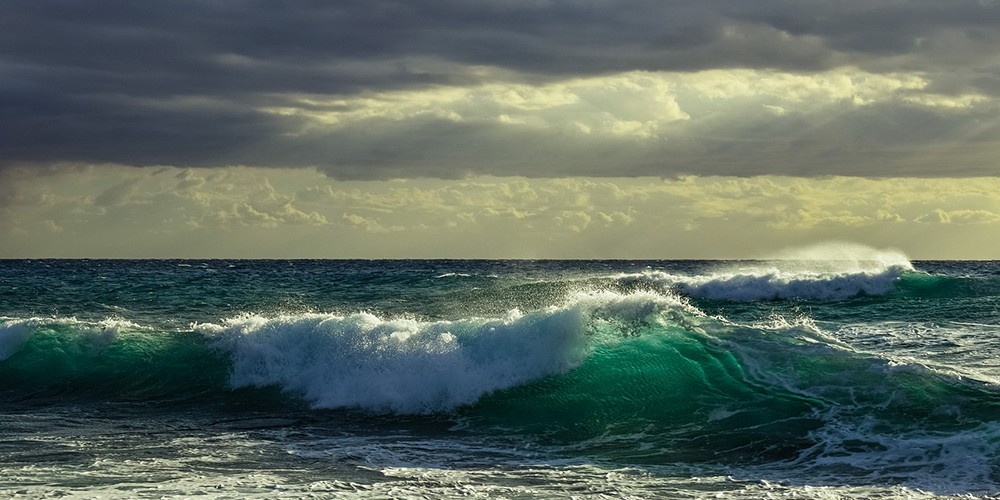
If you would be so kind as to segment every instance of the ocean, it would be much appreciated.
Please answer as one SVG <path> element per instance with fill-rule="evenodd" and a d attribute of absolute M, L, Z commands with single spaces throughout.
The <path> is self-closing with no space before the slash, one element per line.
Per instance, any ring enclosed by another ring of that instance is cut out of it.
<path fill-rule="evenodd" d="M 792 254 L 778 260 L 719 261 L 329 260 L 0 260 L 0 496 L 26 498 L 458 498 L 892 498 L 993 497 L 1000 495 L 1000 262 L 910 261 L 899 252 L 851 248 L 842 251 Z"/>

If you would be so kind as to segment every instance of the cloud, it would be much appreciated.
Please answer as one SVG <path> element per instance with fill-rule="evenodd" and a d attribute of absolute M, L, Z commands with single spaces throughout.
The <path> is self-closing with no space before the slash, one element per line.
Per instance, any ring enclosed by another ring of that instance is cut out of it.
<path fill-rule="evenodd" d="M 128 200 L 136 191 L 140 179 L 131 179 L 108 188 L 103 191 L 94 199 L 94 205 L 101 207 L 105 207 L 122 204 Z"/>
<path fill-rule="evenodd" d="M 589 2 L 447 0 L 370 3 L 360 1 L 278 4 L 259 0 L 67 3 L 54 0 L 17 0 L 0 3 L 0 130 L 0 167 L 114 163 L 134 166 L 223 167 L 237 165 L 317 168 L 338 179 L 459 178 L 470 175 L 555 176 L 799 175 L 954 176 L 994 175 L 998 140 L 997 100 L 1000 95 L 1000 6 L 969 0 L 939 2 L 738 0 Z"/>
<path fill-rule="evenodd" d="M 967 209 L 947 211 L 940 209 L 936 209 L 932 212 L 918 217 L 914 221 L 919 222 L 946 224 L 990 224 L 1000 222 L 1000 213 L 986 210 L 971 210 Z"/>
<path fill-rule="evenodd" d="M 98 168 L 60 168 L 43 178 L 8 170 L 0 175 L 23 195 L 0 208 L 0 235 L 7 243 L 0 251 L 0 257 L 407 257 L 571 257 L 658 258 L 749 257 L 784 246 L 824 239 L 859 241 L 874 245 L 900 247 L 912 255 L 957 258 L 986 257 L 1000 236 L 1000 181 L 996 178 L 917 178 L 801 177 L 563 178 L 478 177 L 460 180 L 420 179 L 384 181 L 337 181 L 310 169 L 270 169 L 239 167 L 204 169 L 148 169 L 103 164 Z"/>
<path fill-rule="evenodd" d="M 927 91 L 929 81 L 915 73 L 875 74 L 849 68 L 808 75 L 750 70 L 718 70 L 689 73 L 629 73 L 535 85 L 510 83 L 374 93 L 353 99 L 341 98 L 325 102 L 315 96 L 301 98 L 309 103 L 271 111 L 295 116 L 309 124 L 296 139 L 308 145 L 293 149 L 322 155 L 304 163 L 315 165 L 334 177 L 450 177 L 474 174 L 538 176 L 749 175 L 902 175 L 937 176 L 947 169 L 960 176 L 990 173 L 996 169 L 988 153 L 998 147 L 996 103 L 980 95 L 946 96 Z"/>

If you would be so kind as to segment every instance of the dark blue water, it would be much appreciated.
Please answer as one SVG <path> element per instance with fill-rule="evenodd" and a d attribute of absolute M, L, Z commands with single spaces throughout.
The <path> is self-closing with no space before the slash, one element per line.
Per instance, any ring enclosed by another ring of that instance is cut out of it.
<path fill-rule="evenodd" d="M 0 492 L 38 497 L 65 495 L 127 497 L 211 495 L 236 498 L 287 496 L 542 496 L 593 495 L 758 497 L 769 494 L 808 498 L 994 495 L 1000 491 L 1000 264 L 989 262 L 910 262 L 896 253 L 859 250 L 855 253 L 782 261 L 122 261 L 74 260 L 0 261 Z"/>

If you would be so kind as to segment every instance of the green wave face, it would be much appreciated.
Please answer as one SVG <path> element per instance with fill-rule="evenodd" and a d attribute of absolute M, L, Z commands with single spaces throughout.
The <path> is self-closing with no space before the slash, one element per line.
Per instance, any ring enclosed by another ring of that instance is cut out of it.
<path fill-rule="evenodd" d="M 846 447 L 884 449 L 889 435 L 926 442 L 928 433 L 979 432 L 996 447 L 999 439 L 985 430 L 995 425 L 1000 414 L 1000 393 L 995 386 L 936 371 L 919 364 L 910 364 L 861 353 L 835 343 L 807 325 L 760 328 L 735 326 L 705 317 L 683 325 L 663 314 L 637 330 L 600 324 L 593 353 L 579 368 L 567 374 L 487 396 L 464 414 L 479 425 L 539 436 L 546 442 L 606 459 L 653 463 L 708 462 L 739 464 L 799 460 L 810 454 L 832 454 Z M 834 429 L 853 429 L 835 438 L 830 437 Z"/>
<path fill-rule="evenodd" d="M 674 298 L 650 292 L 628 294 L 606 293 L 584 294 L 565 305 L 504 318 L 437 321 L 380 318 L 370 314 L 316 314 L 236 318 L 222 325 L 202 325 L 194 331 L 168 332 L 117 321 L 91 323 L 68 319 L 6 320 L 0 330 L 0 389 L 13 399 L 102 398 L 174 403 L 194 407 L 224 401 L 280 413 L 309 405 L 318 410 L 348 410 L 379 415 L 380 422 L 417 414 L 462 421 L 469 432 L 486 436 L 510 435 L 579 455 L 625 463 L 766 463 L 810 460 L 804 468 L 821 466 L 857 452 L 928 447 L 953 450 L 956 437 L 989 447 L 978 456 L 1000 455 L 1000 392 L 996 386 L 909 362 L 857 351 L 829 337 L 807 322 L 742 325 L 705 315 Z M 867 463 L 849 465 L 867 471 L 881 467 L 874 457 Z"/>
<path fill-rule="evenodd" d="M 1 389 L 35 397 L 102 397 L 107 398 L 161 400 L 176 398 L 190 400 L 205 397 L 224 391 L 230 364 L 226 356 L 208 347 L 205 337 L 192 332 L 165 332 L 146 329 L 123 322 L 88 323 L 69 319 L 33 319 L 7 322 L 3 332 L 9 353 L 0 364 L 0 378 L 7 385 Z"/>

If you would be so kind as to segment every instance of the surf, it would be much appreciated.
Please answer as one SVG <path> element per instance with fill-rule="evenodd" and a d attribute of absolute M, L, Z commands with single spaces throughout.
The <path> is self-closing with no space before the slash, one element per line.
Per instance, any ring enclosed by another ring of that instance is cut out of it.
<path fill-rule="evenodd" d="M 672 290 L 691 298 L 745 302 L 765 300 L 836 300 L 864 296 L 878 296 L 894 291 L 900 278 L 917 272 L 907 257 L 899 251 L 888 249 L 877 249 L 861 245 L 841 242 L 829 242 L 806 247 L 785 250 L 756 260 L 718 265 L 697 274 L 689 275 L 657 270 L 624 275 L 619 278 L 624 283 L 646 283 Z"/>
<path fill-rule="evenodd" d="M 614 317 L 617 321 L 634 322 L 656 311 L 683 306 L 676 298 L 648 293 L 622 295 L 609 292 L 577 293 L 563 304 L 529 312 L 511 310 L 503 317 L 430 321 L 407 318 L 385 318 L 362 312 L 345 315 L 315 313 L 273 317 L 239 316 L 217 324 L 198 324 L 195 329 L 210 338 L 213 345 L 229 354 L 233 364 L 230 386 L 237 388 L 277 385 L 304 398 L 316 408 L 356 408 L 368 411 L 419 414 L 451 411 L 461 406 L 473 404 L 486 394 L 520 385 L 545 377 L 562 375 L 577 367 L 591 353 L 595 317 Z"/>

